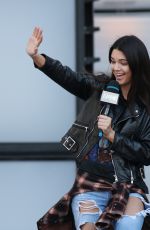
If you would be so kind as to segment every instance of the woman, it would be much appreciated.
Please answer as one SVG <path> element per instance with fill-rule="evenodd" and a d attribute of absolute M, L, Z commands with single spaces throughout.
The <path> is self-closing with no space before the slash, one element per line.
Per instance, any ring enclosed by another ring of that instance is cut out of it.
<path fill-rule="evenodd" d="M 109 53 L 109 59 L 112 71 L 111 78 L 105 75 L 95 76 L 89 74 L 77 73 L 73 71 L 68 67 L 64 66 L 58 61 L 38 52 L 38 48 L 42 41 L 43 37 L 41 28 L 36 27 L 27 45 L 27 53 L 33 59 L 35 66 L 49 77 L 68 91 L 86 101 L 77 119 L 69 130 L 64 136 L 61 141 L 64 146 L 75 155 L 77 166 L 77 175 L 72 189 L 38 221 L 38 230 L 64 229 L 67 230 L 75 229 L 79 230 L 112 229 L 119 230 L 132 229 L 136 230 L 149 229 L 150 225 L 148 215 L 150 212 L 150 206 L 145 195 L 149 191 L 144 181 L 144 172 L 143 165 L 150 165 L 150 62 L 147 50 L 142 41 L 135 36 L 124 36 L 115 41 L 111 47 Z M 111 104 L 106 114 L 106 104 L 99 101 L 102 91 L 108 91 L 108 88 L 115 88 L 120 93 L 118 106 Z M 110 84 L 115 82 L 115 86 Z M 102 136 L 97 134 L 101 132 Z"/>

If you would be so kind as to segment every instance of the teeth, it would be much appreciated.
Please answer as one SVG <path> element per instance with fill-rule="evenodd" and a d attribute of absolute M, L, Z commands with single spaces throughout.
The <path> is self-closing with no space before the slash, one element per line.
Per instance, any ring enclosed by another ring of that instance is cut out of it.
<path fill-rule="evenodd" d="M 124 75 L 116 75 L 116 77 L 122 77 Z"/>

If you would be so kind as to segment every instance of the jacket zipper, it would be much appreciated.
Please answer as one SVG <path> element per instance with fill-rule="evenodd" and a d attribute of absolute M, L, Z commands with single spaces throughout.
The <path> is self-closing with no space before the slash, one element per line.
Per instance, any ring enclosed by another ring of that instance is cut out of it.
<path fill-rule="evenodd" d="M 85 144 L 80 151 L 76 157 L 77 159 L 81 154 L 83 150 L 84 150 L 88 143 L 88 139 L 92 132 L 94 131 L 95 125 L 97 122 L 97 118 L 94 122 L 93 127 L 89 133 L 87 137 L 87 140 Z M 105 106 L 104 105 L 101 109 L 99 114 L 101 114 L 103 109 L 104 109 Z M 75 122 L 74 124 L 76 124 Z"/>
<path fill-rule="evenodd" d="M 131 184 L 133 184 L 134 180 L 133 173 L 130 167 L 131 177 Z"/>
<path fill-rule="evenodd" d="M 72 124 L 78 127 L 82 128 L 86 130 L 87 133 L 88 129 L 88 126 L 86 126 L 76 123 L 74 123 Z"/>
<path fill-rule="evenodd" d="M 118 182 L 118 179 L 115 165 L 112 154 L 111 152 L 111 158 L 114 169 L 115 175 L 114 174 L 115 180 L 114 184 L 115 183 Z M 134 117 L 138 117 L 139 115 L 135 116 L 131 116 L 119 121 L 119 122 L 114 125 L 113 128 L 122 122 L 128 120 L 130 118 Z M 131 184 L 133 184 L 134 179 L 132 170 L 129 164 L 130 173 L 131 177 Z"/>
<path fill-rule="evenodd" d="M 114 169 L 114 171 L 115 175 L 114 173 L 115 181 L 112 183 L 117 183 L 118 182 L 117 171 L 116 173 L 116 168 L 113 158 L 112 153 L 110 153 L 112 162 Z"/>
<path fill-rule="evenodd" d="M 130 116 L 126 118 L 125 118 L 122 120 L 121 120 L 114 125 L 115 126 L 116 126 L 122 122 L 134 117 L 134 118 L 140 116 L 138 115 L 136 116 Z"/>
<path fill-rule="evenodd" d="M 114 169 L 115 175 L 114 173 L 115 181 L 113 183 L 119 182 L 118 181 L 118 179 L 115 165 L 112 155 L 111 153 L 111 158 Z M 133 172 L 132 171 L 131 167 L 128 163 L 130 171 L 131 184 L 133 184 L 134 180 Z"/>
<path fill-rule="evenodd" d="M 128 163 L 130 171 L 131 184 L 133 184 L 134 180 L 133 173 L 130 165 L 128 161 Z"/>
<path fill-rule="evenodd" d="M 94 131 L 95 125 L 97 121 L 97 118 L 94 123 L 93 127 L 89 133 L 87 137 L 87 140 L 85 144 L 80 151 L 76 157 L 77 159 L 79 157 L 84 149 L 87 145 L 89 140 L 88 139 L 92 132 Z"/>

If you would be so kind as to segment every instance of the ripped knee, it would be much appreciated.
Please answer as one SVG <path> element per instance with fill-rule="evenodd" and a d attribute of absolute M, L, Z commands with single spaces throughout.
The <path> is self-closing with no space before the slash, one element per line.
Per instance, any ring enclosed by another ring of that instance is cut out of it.
<path fill-rule="evenodd" d="M 130 220 L 143 219 L 144 218 L 143 211 L 145 210 L 140 210 L 136 212 L 131 213 L 133 212 L 129 213 L 127 213 L 122 216 L 122 218 L 129 218 Z"/>
<path fill-rule="evenodd" d="M 139 211 L 139 212 L 132 214 L 126 214 L 121 217 L 125 217 L 130 218 L 132 219 L 135 219 L 141 216 L 143 216 L 142 213 L 142 211 Z"/>
<path fill-rule="evenodd" d="M 95 201 L 93 200 L 88 200 L 84 201 L 80 201 L 79 204 L 79 210 L 82 214 L 83 212 L 86 213 L 90 213 L 88 212 L 93 213 L 99 213 L 99 209 Z"/>
<path fill-rule="evenodd" d="M 140 214 L 140 212 L 135 213 L 137 214 L 131 215 L 124 215 L 119 219 L 117 220 L 116 225 L 116 229 L 120 230 L 121 228 L 121 230 L 130 229 L 132 225 L 132 229 L 133 229 L 141 230 L 142 228 L 142 227 L 144 220 L 144 216 Z"/>

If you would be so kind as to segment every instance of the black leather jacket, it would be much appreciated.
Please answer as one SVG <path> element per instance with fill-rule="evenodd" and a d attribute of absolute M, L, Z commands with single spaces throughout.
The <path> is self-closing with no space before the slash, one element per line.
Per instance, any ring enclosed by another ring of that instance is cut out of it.
<path fill-rule="evenodd" d="M 61 141 L 65 147 L 75 155 L 77 162 L 82 161 L 83 157 L 90 151 L 92 147 L 98 140 L 98 136 L 97 117 L 102 109 L 100 103 L 100 95 L 105 86 L 107 79 L 108 78 L 104 75 L 98 78 L 91 75 L 73 72 L 69 67 L 64 66 L 58 61 L 44 55 L 46 59 L 45 65 L 39 69 L 61 86 L 71 93 L 85 100 L 85 103 L 76 120 L 64 136 Z M 115 174 L 115 180 L 121 182 L 127 182 L 136 184 L 142 188 L 148 194 L 148 189 L 143 180 L 144 174 L 143 165 L 150 165 L 150 117 L 142 103 L 135 103 L 130 110 L 126 108 L 124 112 L 121 102 L 116 107 L 117 111 L 116 115 L 113 119 L 113 128 L 115 131 L 115 137 L 113 143 L 109 146 L 112 154 L 112 162 L 114 166 Z"/>

